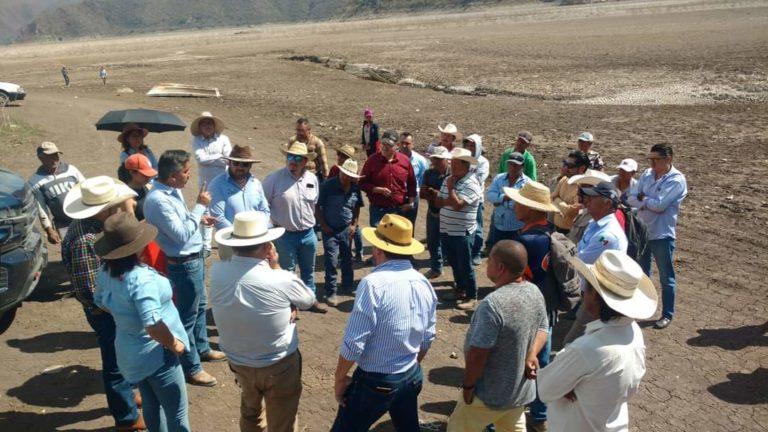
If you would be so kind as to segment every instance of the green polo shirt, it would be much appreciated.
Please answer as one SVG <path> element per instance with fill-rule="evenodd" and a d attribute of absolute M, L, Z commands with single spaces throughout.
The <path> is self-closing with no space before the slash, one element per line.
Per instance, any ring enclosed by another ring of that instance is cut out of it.
<path fill-rule="evenodd" d="M 523 153 L 524 159 L 524 164 L 523 173 L 527 176 L 534 181 L 537 181 L 537 172 L 536 163 L 534 158 L 530 152 L 527 150 Z M 499 173 L 507 173 L 507 161 L 512 153 L 516 151 L 513 146 L 505 150 L 502 155 L 499 164 Z"/>

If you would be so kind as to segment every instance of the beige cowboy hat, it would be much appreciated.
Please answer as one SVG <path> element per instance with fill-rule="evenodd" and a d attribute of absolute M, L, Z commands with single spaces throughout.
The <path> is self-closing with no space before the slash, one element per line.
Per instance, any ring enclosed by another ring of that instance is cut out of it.
<path fill-rule="evenodd" d="M 606 181 L 611 181 L 611 177 L 608 175 L 600 171 L 588 169 L 584 174 L 575 175 L 569 178 L 567 182 L 570 185 L 576 184 L 581 185 L 585 185 L 594 186 L 601 182 Z"/>
<path fill-rule="evenodd" d="M 64 213 L 69 217 L 73 219 L 85 219 L 93 216 L 105 209 L 120 204 L 129 199 L 137 196 L 137 193 L 120 181 L 107 176 L 98 176 L 89 178 L 74 186 L 65 196 L 63 207 Z"/>
<path fill-rule="evenodd" d="M 190 131 L 193 136 L 201 135 L 199 125 L 202 120 L 209 119 L 213 121 L 214 125 L 214 130 L 216 134 L 221 134 L 225 126 L 224 122 L 219 118 L 214 116 L 209 112 L 201 112 L 200 116 L 194 119 L 190 127 Z"/>
<path fill-rule="evenodd" d="M 149 131 L 145 128 L 141 128 L 138 124 L 130 123 L 123 126 L 123 131 L 117 136 L 117 141 L 124 144 L 125 139 L 132 131 L 139 130 L 142 134 L 142 138 L 144 138 L 148 135 Z"/>
<path fill-rule="evenodd" d="M 550 191 L 548 187 L 540 183 L 533 181 L 528 181 L 520 190 L 509 187 L 504 187 L 504 193 L 512 200 L 519 204 L 539 211 L 548 212 L 561 213 L 559 209 L 552 203 Z"/>
<path fill-rule="evenodd" d="M 623 252 L 612 250 L 607 250 L 600 255 L 594 265 L 589 265 L 575 257 L 571 258 L 575 268 L 598 293 L 609 307 L 625 316 L 635 319 L 646 319 L 652 317 L 656 310 L 658 302 L 656 290 L 651 280 L 634 260 Z"/>
<path fill-rule="evenodd" d="M 445 159 L 450 160 L 452 157 L 451 153 L 446 147 L 440 146 L 437 146 L 433 147 L 432 152 L 429 156 L 430 158 Z"/>
<path fill-rule="evenodd" d="M 218 244 L 231 247 L 235 247 L 252 246 L 269 242 L 281 237 L 285 233 L 285 228 L 280 227 L 276 228 L 269 228 L 269 223 L 268 218 L 264 213 L 257 211 L 246 211 L 235 214 L 233 226 L 217 231 L 215 239 Z"/>
<path fill-rule="evenodd" d="M 235 145 L 231 152 L 229 156 L 224 157 L 224 159 L 237 162 L 250 163 L 260 163 L 261 161 L 254 158 L 253 153 L 251 146 L 245 146 Z"/>
<path fill-rule="evenodd" d="M 341 172 L 350 177 L 358 179 L 364 177 L 358 174 L 358 164 L 355 160 L 350 158 L 345 161 L 339 168 Z"/>
<path fill-rule="evenodd" d="M 46 141 L 39 144 L 36 151 L 38 155 L 44 154 L 48 155 L 57 154 L 64 154 L 60 151 L 55 143 L 48 141 Z"/>
<path fill-rule="evenodd" d="M 284 146 L 280 148 L 280 151 L 285 154 L 289 154 L 301 156 L 306 158 L 311 161 L 315 159 L 317 155 L 315 152 L 308 152 L 307 145 L 304 143 L 296 141 L 298 142 L 291 143 L 289 146 Z"/>
<path fill-rule="evenodd" d="M 350 158 L 353 158 L 356 152 L 356 150 L 354 146 L 347 144 L 340 146 L 335 149 L 336 151 L 345 155 Z"/>
<path fill-rule="evenodd" d="M 104 259 L 117 259 L 122 258 L 139 253 L 157 236 L 158 229 L 145 221 L 139 222 L 132 213 L 121 212 L 108 217 L 104 224 L 104 231 L 95 238 L 94 249 L 97 255 Z"/>
<path fill-rule="evenodd" d="M 444 133 L 450 134 L 455 136 L 458 134 L 458 130 L 457 126 L 452 123 L 447 123 L 444 127 L 439 125 L 438 124 L 438 128 L 439 132 Z"/>
<path fill-rule="evenodd" d="M 451 156 L 451 160 L 461 160 L 469 163 L 472 165 L 478 165 L 478 160 L 472 156 L 472 152 L 470 150 L 459 147 L 455 147 L 450 152 Z"/>
<path fill-rule="evenodd" d="M 393 253 L 403 255 L 417 255 L 425 250 L 424 245 L 413 238 L 412 234 L 413 228 L 411 221 L 402 216 L 391 214 L 386 214 L 381 220 L 377 227 L 366 227 L 362 229 L 362 236 L 370 243 L 374 246 L 382 250 Z"/>

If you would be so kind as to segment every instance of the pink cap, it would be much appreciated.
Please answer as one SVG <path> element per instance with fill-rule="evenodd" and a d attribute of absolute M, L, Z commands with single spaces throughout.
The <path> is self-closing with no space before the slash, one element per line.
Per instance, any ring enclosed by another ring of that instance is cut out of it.
<path fill-rule="evenodd" d="M 373 117 L 373 110 L 370 108 L 366 108 L 364 111 L 364 117 Z"/>

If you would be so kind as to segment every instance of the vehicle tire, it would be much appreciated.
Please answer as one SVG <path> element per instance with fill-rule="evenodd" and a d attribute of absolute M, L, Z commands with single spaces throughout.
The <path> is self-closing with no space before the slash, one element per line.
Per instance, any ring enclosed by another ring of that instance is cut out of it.
<path fill-rule="evenodd" d="M 0 107 L 5 106 L 7 106 L 10 102 L 10 98 L 7 93 L 3 92 L 5 91 L 0 91 Z"/>
<path fill-rule="evenodd" d="M 4 333 L 8 329 L 12 323 L 15 317 L 18 306 L 8 310 L 3 313 L 0 317 L 0 334 Z"/>

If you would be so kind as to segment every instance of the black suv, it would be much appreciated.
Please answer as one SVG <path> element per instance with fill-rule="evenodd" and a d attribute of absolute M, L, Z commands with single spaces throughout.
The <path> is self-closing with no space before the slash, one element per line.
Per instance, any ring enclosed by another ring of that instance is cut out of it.
<path fill-rule="evenodd" d="M 24 179 L 10 171 L 0 168 L 0 333 L 4 332 L 11 324 L 22 301 L 30 295 L 39 281 L 42 270 L 47 263 L 47 249 L 43 239 L 35 225 L 38 209 L 34 195 Z"/>

